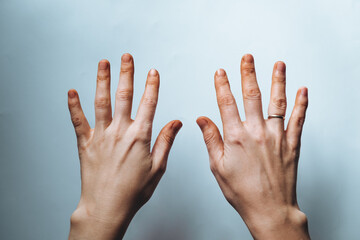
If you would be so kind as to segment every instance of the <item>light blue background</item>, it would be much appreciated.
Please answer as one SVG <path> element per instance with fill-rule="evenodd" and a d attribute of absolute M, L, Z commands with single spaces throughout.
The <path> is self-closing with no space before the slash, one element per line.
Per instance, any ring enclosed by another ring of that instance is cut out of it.
<path fill-rule="evenodd" d="M 93 105 L 97 62 L 104 57 L 111 62 L 113 78 L 112 87 L 113 93 L 117 84 L 121 53 L 130 52 L 134 57 L 136 66 L 134 110 L 136 110 L 143 91 L 147 71 L 153 67 L 159 70 L 161 77 L 160 98 L 154 125 L 155 135 L 167 121 L 179 118 L 184 124 L 171 152 L 167 171 L 151 200 L 138 213 L 129 227 L 125 239 L 207 239 L 252 239 L 247 229 L 239 216 L 225 200 L 209 169 L 207 152 L 195 120 L 200 115 L 208 116 L 221 126 L 213 84 L 213 74 L 220 66 L 226 69 L 243 118 L 240 84 L 239 63 L 243 54 L 252 53 L 255 57 L 258 80 L 262 90 L 265 113 L 268 105 L 272 67 L 275 61 L 282 60 L 287 64 L 287 91 L 289 106 L 287 117 L 291 111 L 297 88 L 304 85 L 309 88 L 310 105 L 304 130 L 298 182 L 298 196 L 301 208 L 308 215 L 310 231 L 313 239 L 359 239 L 360 213 L 360 133 L 359 129 L 360 79 L 360 0 L 316 1 L 189 1 L 90 1 L 0 0 L 0 158 L 0 191 L 1 239 L 67 239 L 69 227 L 69 218 L 79 199 L 80 189 L 79 167 L 75 137 L 67 109 L 67 89 L 74 88 L 78 90 L 84 110 L 92 126 L 94 122 Z"/>

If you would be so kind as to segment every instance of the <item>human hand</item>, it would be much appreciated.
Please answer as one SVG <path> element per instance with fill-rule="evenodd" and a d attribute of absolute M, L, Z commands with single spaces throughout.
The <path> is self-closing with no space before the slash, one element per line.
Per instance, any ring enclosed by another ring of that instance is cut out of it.
<path fill-rule="evenodd" d="M 246 121 L 241 121 L 235 100 L 231 92 L 230 87 L 225 71 L 220 68 L 215 75 L 215 84 L 217 99 L 223 125 L 223 139 L 217 127 L 209 118 L 203 117 L 198 118 L 197 122 L 202 131 L 209 155 L 211 169 L 225 197 L 241 216 L 255 239 L 309 239 L 306 215 L 300 211 L 297 201 L 296 192 L 297 168 L 299 159 L 301 134 L 308 102 L 307 88 L 302 88 L 298 90 L 294 107 L 286 130 L 284 130 L 284 120 L 280 118 L 271 118 L 264 121 L 262 109 L 261 94 L 257 83 L 253 56 L 247 54 L 241 60 L 241 78 L 243 99 Z M 285 81 L 285 63 L 277 62 L 274 67 L 272 79 L 271 96 L 268 111 L 269 116 L 274 115 L 285 116 L 286 106 Z"/>
<path fill-rule="evenodd" d="M 81 170 L 81 195 L 79 203 L 71 218 L 71 226 L 69 239 L 115 239 L 122 238 L 131 220 L 136 213 L 149 199 L 153 193 L 166 168 L 167 160 L 170 149 L 177 133 L 182 126 L 181 122 L 177 120 L 169 122 L 161 131 L 152 149 L 151 142 L 152 124 L 158 99 L 159 81 L 159 73 L 154 69 L 150 70 L 147 79 L 145 89 L 135 120 L 131 119 L 134 67 L 133 58 L 129 53 L 122 56 L 120 77 L 116 95 L 114 116 L 112 116 L 110 89 L 110 63 L 106 60 L 100 61 L 98 67 L 97 83 L 95 101 L 95 128 L 91 129 L 82 110 L 77 92 L 69 89 L 68 96 L 68 103 L 72 121 L 76 132 Z"/>

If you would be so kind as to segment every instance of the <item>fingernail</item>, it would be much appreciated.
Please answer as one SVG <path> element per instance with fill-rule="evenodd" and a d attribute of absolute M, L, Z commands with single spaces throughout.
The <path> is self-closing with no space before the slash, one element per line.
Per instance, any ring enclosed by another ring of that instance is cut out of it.
<path fill-rule="evenodd" d="M 77 94 L 73 91 L 68 91 L 68 95 L 70 98 L 74 98 L 76 95 Z"/>
<path fill-rule="evenodd" d="M 309 96 L 308 95 L 308 89 L 306 88 L 302 88 L 301 91 L 301 95 L 305 97 Z"/>
<path fill-rule="evenodd" d="M 201 118 L 197 120 L 197 122 L 200 128 L 203 129 L 207 124 L 208 126 L 208 121 L 206 119 L 202 118 Z"/>
<path fill-rule="evenodd" d="M 157 71 L 155 69 L 151 69 L 149 73 L 151 77 L 152 76 L 156 76 L 157 75 Z"/>
<path fill-rule="evenodd" d="M 101 60 L 99 63 L 99 70 L 103 70 L 107 69 L 108 65 L 108 62 L 105 60 Z"/>
<path fill-rule="evenodd" d="M 282 62 L 278 62 L 276 68 L 277 71 L 283 73 L 281 72 L 285 72 L 286 65 Z"/>
<path fill-rule="evenodd" d="M 223 77 L 226 75 L 225 71 L 222 69 L 218 69 L 217 71 L 217 75 Z"/>
<path fill-rule="evenodd" d="M 181 128 L 183 126 L 182 122 L 179 121 L 175 121 L 173 124 L 172 128 L 176 131 L 174 132 L 178 132 Z"/>
<path fill-rule="evenodd" d="M 121 62 L 129 63 L 130 62 L 132 58 L 131 55 L 126 53 L 127 54 L 123 54 L 121 60 L 123 61 Z"/>
<path fill-rule="evenodd" d="M 244 61 L 247 63 L 252 63 L 253 61 L 253 56 L 251 54 L 248 54 L 244 55 Z"/>

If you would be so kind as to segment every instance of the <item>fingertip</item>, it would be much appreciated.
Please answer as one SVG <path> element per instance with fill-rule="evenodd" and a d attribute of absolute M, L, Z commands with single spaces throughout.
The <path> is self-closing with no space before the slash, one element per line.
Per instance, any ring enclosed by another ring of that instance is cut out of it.
<path fill-rule="evenodd" d="M 302 87 L 299 89 L 301 96 L 302 94 L 302 96 L 307 98 L 308 96 L 308 88 L 306 87 Z"/>
<path fill-rule="evenodd" d="M 126 53 L 122 55 L 121 59 L 122 63 L 130 63 L 133 59 L 132 55 L 128 53 Z"/>
<path fill-rule="evenodd" d="M 308 88 L 306 87 L 302 87 L 298 89 L 296 97 L 295 104 L 297 104 L 307 107 L 308 103 Z"/>
<path fill-rule="evenodd" d="M 203 130 L 209 123 L 206 117 L 200 116 L 202 117 L 197 118 L 197 119 L 196 121 L 201 130 Z"/>
<path fill-rule="evenodd" d="M 242 58 L 242 62 L 247 63 L 253 63 L 254 62 L 254 58 L 253 55 L 248 53 L 249 54 L 245 54 Z"/>
<path fill-rule="evenodd" d="M 133 57 L 128 53 L 124 53 L 121 58 L 120 71 L 120 77 L 127 77 L 128 79 L 129 75 L 132 79 L 133 78 L 134 68 L 134 64 Z"/>
<path fill-rule="evenodd" d="M 215 89 L 218 90 L 219 87 L 225 84 L 228 84 L 228 79 L 226 73 L 227 72 L 223 69 L 222 68 L 218 69 L 215 73 L 214 80 Z"/>
<path fill-rule="evenodd" d="M 174 129 L 175 133 L 176 133 L 181 129 L 183 125 L 181 121 L 179 120 L 174 120 L 172 124 L 171 128 Z"/>
<path fill-rule="evenodd" d="M 108 60 L 107 59 L 103 59 L 99 61 L 98 65 L 98 69 L 101 70 L 106 70 L 109 66 L 110 64 Z"/>
<path fill-rule="evenodd" d="M 279 73 L 284 73 L 286 70 L 286 64 L 282 61 L 278 61 L 275 63 L 275 67 L 276 71 L 281 72 Z"/>
<path fill-rule="evenodd" d="M 70 89 L 68 92 L 68 97 L 71 99 L 76 97 L 77 95 L 77 91 L 74 89 Z"/>
<path fill-rule="evenodd" d="M 156 69 L 152 68 L 149 72 L 149 76 L 155 77 L 159 75 L 158 71 Z"/>
<path fill-rule="evenodd" d="M 226 75 L 226 73 L 224 69 L 220 68 L 216 71 L 215 76 L 221 77 L 225 77 Z"/>
<path fill-rule="evenodd" d="M 146 85 L 155 86 L 157 88 L 159 88 L 160 82 L 160 77 L 158 71 L 155 69 L 153 68 L 149 70 L 148 75 L 146 82 Z"/>

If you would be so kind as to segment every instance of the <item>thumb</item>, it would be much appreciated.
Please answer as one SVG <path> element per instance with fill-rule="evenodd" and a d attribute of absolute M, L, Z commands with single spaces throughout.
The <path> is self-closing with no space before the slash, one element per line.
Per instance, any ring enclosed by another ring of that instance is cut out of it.
<path fill-rule="evenodd" d="M 208 152 L 210 160 L 210 164 L 212 163 L 211 161 L 218 161 L 221 157 L 223 154 L 224 148 L 224 144 L 220 133 L 218 128 L 209 118 L 205 117 L 199 117 L 196 121 L 200 128 L 203 134 L 204 140 L 207 147 Z"/>
<path fill-rule="evenodd" d="M 176 136 L 182 125 L 181 121 L 177 120 L 174 120 L 165 125 L 160 132 L 156 140 L 151 153 L 153 160 L 153 164 L 155 171 L 160 171 L 164 172 L 166 168 L 167 160 L 169 153 Z"/>

